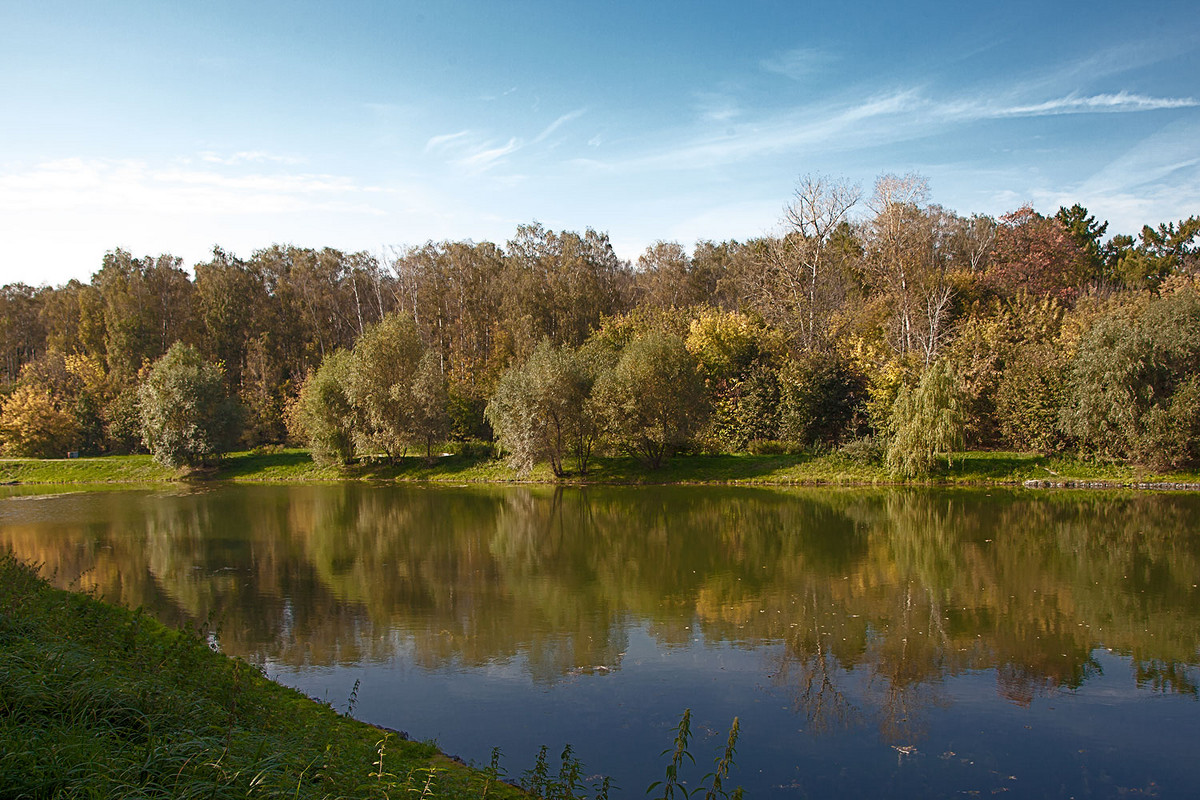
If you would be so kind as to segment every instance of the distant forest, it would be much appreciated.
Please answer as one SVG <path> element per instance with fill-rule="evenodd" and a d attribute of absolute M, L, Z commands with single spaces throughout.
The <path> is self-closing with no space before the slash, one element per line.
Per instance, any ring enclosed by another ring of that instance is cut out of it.
<path fill-rule="evenodd" d="M 778 234 L 744 241 L 654 242 L 633 264 L 616 257 L 606 234 L 520 225 L 508 243 L 430 242 L 386 257 L 276 244 L 242 258 L 218 248 L 189 275 L 180 258 L 111 251 L 89 281 L 51 287 L 9 284 L 0 291 L 0 447 L 6 455 L 124 454 L 156 445 L 151 427 L 180 410 L 199 389 L 155 370 L 172 352 L 176 369 L 190 358 L 217 380 L 221 402 L 195 400 L 221 410 L 223 431 L 209 450 L 302 442 L 321 460 L 346 461 L 369 454 L 430 453 L 448 441 L 496 441 L 518 468 L 549 461 L 557 474 L 586 470 L 591 453 L 625 451 L 654 466 L 681 448 L 714 452 L 845 451 L 848 456 L 884 460 L 900 475 L 926 472 L 940 454 L 964 448 L 1079 453 L 1166 469 L 1200 466 L 1200 218 L 1149 224 L 1136 236 L 1106 236 L 1108 226 L 1077 204 L 1046 217 L 1027 206 L 1000 217 L 963 216 L 932 203 L 923 177 L 886 175 L 868 192 L 839 180 L 813 175 L 800 179 Z M 165 408 L 153 411 L 154 391 L 176 392 Z"/>

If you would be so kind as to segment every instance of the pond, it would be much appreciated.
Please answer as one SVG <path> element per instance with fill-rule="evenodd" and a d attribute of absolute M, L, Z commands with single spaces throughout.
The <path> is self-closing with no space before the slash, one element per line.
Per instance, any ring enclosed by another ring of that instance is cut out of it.
<path fill-rule="evenodd" d="M 1185 796 L 1200 788 L 1200 588 L 1200 495 L 988 490 L 762 490 L 707 487 L 459 488 L 335 484 L 295 486 L 242 485 L 32 496 L 11 488 L 0 502 L 0 546 L 39 563 L 55 583 L 149 611 L 169 624 L 207 627 L 222 650 L 257 664 L 271 677 L 370 722 L 400 729 L 482 766 L 499 746 L 510 777 L 518 777 L 545 744 L 553 765 L 568 742 L 592 775 L 611 775 L 625 797 L 644 797 L 647 784 L 660 778 L 681 712 L 692 709 L 694 782 L 711 769 L 735 715 L 742 731 L 732 780 L 754 797 L 954 797 L 1003 793 L 1023 797 Z"/>

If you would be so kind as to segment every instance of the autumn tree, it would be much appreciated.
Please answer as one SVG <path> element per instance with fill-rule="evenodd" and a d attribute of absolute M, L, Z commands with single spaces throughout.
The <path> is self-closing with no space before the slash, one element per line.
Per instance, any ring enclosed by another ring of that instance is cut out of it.
<path fill-rule="evenodd" d="M 834 244 L 836 235 L 861 197 L 860 188 L 845 181 L 818 175 L 808 175 L 801 178 L 785 214 L 785 223 L 793 235 L 784 237 L 781 243 L 783 251 L 774 261 L 777 265 L 779 279 L 790 294 L 799 301 L 797 320 L 801 331 L 800 339 L 805 350 L 815 350 L 828 324 L 828 317 L 836 309 L 831 296 L 837 291 L 834 276 Z"/>
<path fill-rule="evenodd" d="M 40 312 L 47 292 L 39 290 L 22 283 L 15 283 L 0 288 L 0 380 L 11 383 L 17 379 L 23 365 L 35 358 L 44 348 L 46 333 Z"/>
<path fill-rule="evenodd" d="M 1093 276 L 1094 270 L 1089 262 L 1087 253 L 1058 219 L 1044 217 L 1027 205 L 1000 218 L 994 249 L 985 278 L 988 285 L 1002 297 L 1011 297 L 1021 290 L 1037 295 L 1051 295 L 1061 300 L 1069 300 L 1075 297 Z"/>
<path fill-rule="evenodd" d="M 742 450 L 754 441 L 778 438 L 779 416 L 779 390 L 776 361 L 785 348 L 782 337 L 762 324 L 739 312 L 725 312 L 703 310 L 691 322 L 685 346 L 697 360 L 712 411 L 709 421 L 709 432 L 723 448 Z"/>
<path fill-rule="evenodd" d="M 193 295 L 194 288 L 178 257 L 167 255 L 135 259 L 126 251 L 118 249 L 105 254 L 102 268 L 92 277 L 92 285 L 98 290 L 104 325 L 104 357 L 108 370 L 119 384 L 131 384 L 142 366 L 159 358 L 177 341 L 192 342 L 195 338 Z"/>
<path fill-rule="evenodd" d="M 927 365 L 934 360 L 946 336 L 955 290 L 951 274 L 953 267 L 953 215 L 936 206 L 927 206 L 928 184 L 924 178 L 912 174 L 903 176 L 885 175 L 878 179 L 870 205 L 874 214 L 864 227 L 864 268 L 875 292 L 885 300 L 891 317 L 888 338 L 895 353 L 902 359 L 912 353 L 919 353 Z"/>
<path fill-rule="evenodd" d="M 0 406 L 0 447 L 6 455 L 39 458 L 61 458 L 66 456 L 68 451 L 76 446 L 79 430 L 74 416 L 47 390 L 27 384 L 18 387 Z"/>
<path fill-rule="evenodd" d="M 606 234 L 589 229 L 582 235 L 572 232 L 557 233 L 535 223 L 519 226 L 515 237 L 507 243 L 504 312 L 512 331 L 517 355 L 529 353 L 542 338 L 548 337 L 556 343 L 579 346 L 603 318 L 629 309 L 632 290 L 632 276 L 628 265 L 617 257 Z"/>

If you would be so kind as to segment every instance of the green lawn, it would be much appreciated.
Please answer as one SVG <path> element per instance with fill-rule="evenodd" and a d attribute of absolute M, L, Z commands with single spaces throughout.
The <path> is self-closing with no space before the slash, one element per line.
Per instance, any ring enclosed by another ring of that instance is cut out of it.
<path fill-rule="evenodd" d="M 164 468 L 145 455 L 54 460 L 0 459 L 0 484 L 69 484 L 76 485 L 149 484 L 173 481 L 221 480 L 274 482 L 381 481 L 428 481 L 474 483 L 557 482 L 547 465 L 540 465 L 527 475 L 519 475 L 501 460 L 472 454 L 441 455 L 429 460 L 417 454 L 395 459 L 368 459 L 343 467 L 314 464 L 306 451 L 294 448 L 231 453 L 217 467 L 189 472 Z M 684 454 L 676 456 L 655 471 L 628 457 L 595 458 L 587 475 L 570 474 L 561 482 L 621 484 L 883 485 L 895 482 L 881 466 L 857 462 L 839 453 L 819 455 Z M 1149 482 L 1200 483 L 1200 472 L 1152 474 L 1127 465 L 1086 461 L 1063 455 L 979 451 L 955 454 L 952 464 L 917 484 L 981 485 L 1016 484 L 1027 480 L 1104 482 L 1119 485 Z"/>

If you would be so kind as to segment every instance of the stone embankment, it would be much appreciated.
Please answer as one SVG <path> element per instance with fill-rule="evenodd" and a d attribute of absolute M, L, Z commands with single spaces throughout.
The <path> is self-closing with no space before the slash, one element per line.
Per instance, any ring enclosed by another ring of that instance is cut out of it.
<path fill-rule="evenodd" d="M 1101 480 L 1069 480 L 1059 479 L 1053 480 L 1031 479 L 1025 481 L 1023 485 L 1027 488 L 1101 489 L 1130 489 L 1168 491 L 1200 491 L 1200 483 L 1172 482 L 1107 481 Z"/>

